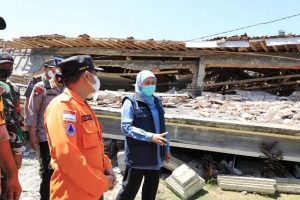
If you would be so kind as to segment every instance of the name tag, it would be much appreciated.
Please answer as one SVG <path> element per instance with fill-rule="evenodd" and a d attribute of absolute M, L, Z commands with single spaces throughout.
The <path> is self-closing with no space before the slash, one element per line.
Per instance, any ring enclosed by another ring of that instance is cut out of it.
<path fill-rule="evenodd" d="M 92 120 L 92 116 L 90 115 L 85 115 L 81 116 L 81 118 L 82 122 Z"/>

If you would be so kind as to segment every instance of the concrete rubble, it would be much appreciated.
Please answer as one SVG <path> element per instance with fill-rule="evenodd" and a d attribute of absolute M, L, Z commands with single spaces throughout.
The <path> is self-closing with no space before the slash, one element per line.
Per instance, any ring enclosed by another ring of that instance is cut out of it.
<path fill-rule="evenodd" d="M 171 175 L 165 180 L 168 187 L 177 195 L 182 199 L 188 199 L 202 189 L 205 184 L 205 180 L 199 176 L 196 172 L 186 165 L 184 164 L 174 170 Z"/>
<path fill-rule="evenodd" d="M 171 171 L 173 171 L 177 168 L 183 164 L 185 164 L 184 162 L 172 156 L 171 157 L 171 158 L 169 162 L 166 162 L 164 166 L 163 167 L 168 170 Z"/>
<path fill-rule="evenodd" d="M 244 122 L 244 121 L 253 122 L 289 125 L 299 129 L 300 125 L 300 101 L 300 92 L 294 92 L 290 97 L 280 97 L 265 92 L 257 91 L 237 91 L 237 93 L 233 95 L 225 95 L 207 92 L 203 92 L 202 95 L 193 99 L 187 94 L 167 94 L 157 93 L 156 95 L 162 98 L 162 101 L 166 108 L 165 107 L 166 114 L 175 115 L 184 115 L 207 119 L 211 119 L 232 120 Z M 122 104 L 122 98 L 130 93 L 126 92 L 104 91 L 100 91 L 94 98 L 93 104 L 105 107 L 117 108 L 121 108 Z"/>
<path fill-rule="evenodd" d="M 249 192 L 253 192 L 265 194 L 274 194 L 275 192 L 276 191 L 282 193 L 287 193 L 300 194 L 300 180 L 293 178 L 281 178 L 277 177 L 272 179 L 263 178 L 235 176 L 221 175 L 220 174 L 217 178 L 220 188 L 225 190 L 244 191 Z"/>
<path fill-rule="evenodd" d="M 300 194 L 300 180 L 289 178 L 275 178 L 276 182 L 276 190 L 277 192 L 286 193 Z"/>
<path fill-rule="evenodd" d="M 263 178 L 247 177 L 236 176 L 218 175 L 217 178 L 218 184 L 220 188 L 226 190 L 241 191 L 254 192 L 264 194 L 270 194 L 274 195 L 275 191 L 276 180 L 272 179 Z"/>

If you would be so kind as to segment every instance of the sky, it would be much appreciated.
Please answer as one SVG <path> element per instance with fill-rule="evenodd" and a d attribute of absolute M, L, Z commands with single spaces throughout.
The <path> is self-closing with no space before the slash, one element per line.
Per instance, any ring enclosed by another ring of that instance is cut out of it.
<path fill-rule="evenodd" d="M 8 40 L 22 36 L 32 36 L 50 34 L 60 34 L 69 37 L 76 37 L 84 33 L 97 38 L 126 38 L 131 36 L 136 39 L 177 40 L 184 41 L 216 33 L 262 22 L 268 21 L 300 13 L 300 0 L 205 0 L 105 0 L 1 0 L 0 9 L 0 16 L 6 20 L 7 27 L 4 31 L 0 31 L 0 39 Z M 274 23 L 220 35 L 223 36 L 240 35 L 246 33 L 251 36 L 277 35 L 279 30 L 283 30 L 287 33 L 300 34 L 300 16 Z"/>

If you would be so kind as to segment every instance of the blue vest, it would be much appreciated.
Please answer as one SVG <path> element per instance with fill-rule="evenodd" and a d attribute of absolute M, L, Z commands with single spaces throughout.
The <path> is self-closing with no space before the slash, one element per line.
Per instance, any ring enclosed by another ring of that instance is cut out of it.
<path fill-rule="evenodd" d="M 137 166 L 141 167 L 148 166 L 155 166 L 158 164 L 157 160 L 158 160 L 157 156 L 158 154 L 157 150 L 160 149 L 160 156 L 163 162 L 165 158 L 166 150 L 166 146 L 161 146 L 152 142 L 141 141 L 125 136 L 125 154 L 126 156 L 125 161 L 126 165 L 132 167 Z M 134 109 L 134 117 L 133 126 L 140 128 L 148 132 L 155 133 L 155 128 L 153 119 L 151 111 L 147 104 L 142 100 L 140 96 L 136 94 L 126 96 L 123 100 L 123 104 L 126 99 L 128 99 L 131 101 Z M 160 132 L 162 133 L 166 131 L 165 121 L 164 116 L 164 112 L 161 101 L 156 97 L 154 95 L 154 102 L 158 111 L 159 116 L 160 120 Z"/>

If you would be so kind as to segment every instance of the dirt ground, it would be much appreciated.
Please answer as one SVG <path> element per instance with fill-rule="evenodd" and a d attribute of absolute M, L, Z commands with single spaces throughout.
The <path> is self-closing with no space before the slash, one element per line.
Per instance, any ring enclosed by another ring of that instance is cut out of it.
<path fill-rule="evenodd" d="M 223 191 L 218 187 L 214 185 L 207 185 L 202 190 L 191 198 L 191 200 L 300 200 L 300 195 L 286 194 L 277 194 L 274 196 L 263 196 L 256 194 L 243 192 L 239 192 Z M 39 185 L 41 180 L 38 173 L 39 165 L 38 161 L 34 152 L 27 150 L 24 157 L 22 167 L 19 172 L 20 181 L 23 189 L 23 192 L 21 196 L 22 200 L 39 200 Z M 168 189 L 162 177 L 160 183 L 157 195 L 157 200 L 180 200 L 172 191 Z M 117 174 L 118 182 L 117 186 L 111 191 L 109 191 L 104 194 L 105 200 L 114 200 L 118 192 L 121 187 L 122 177 L 118 167 L 115 167 L 114 170 Z M 136 200 L 141 200 L 141 189 L 136 198 Z"/>

